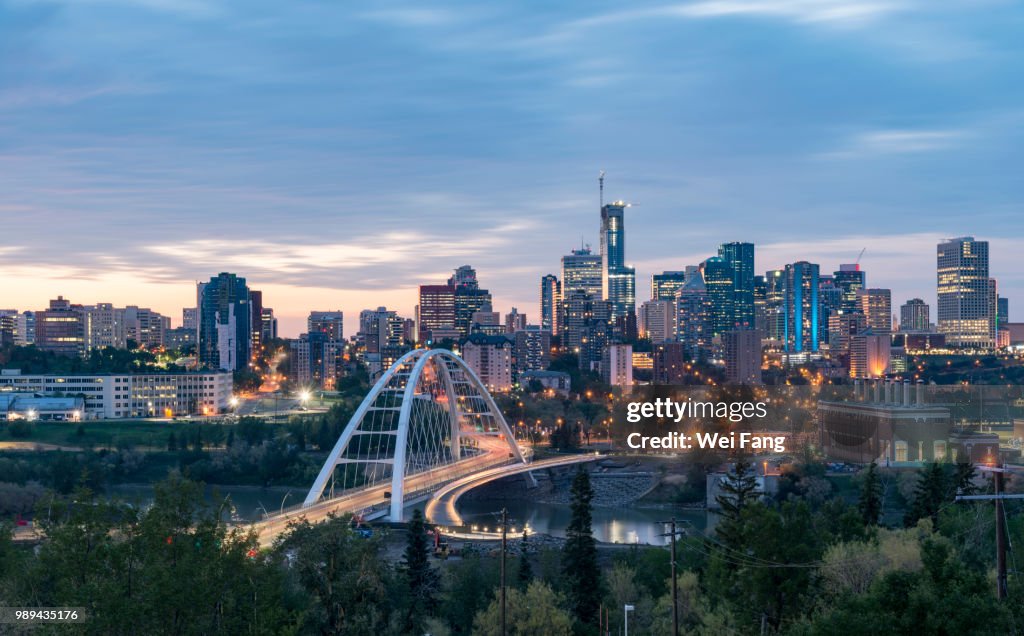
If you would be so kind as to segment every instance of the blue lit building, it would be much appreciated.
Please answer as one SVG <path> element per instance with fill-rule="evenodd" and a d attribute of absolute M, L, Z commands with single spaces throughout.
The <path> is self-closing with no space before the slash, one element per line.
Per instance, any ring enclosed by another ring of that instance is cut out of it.
<path fill-rule="evenodd" d="M 810 354 L 817 353 L 819 349 L 820 310 L 819 293 L 819 265 L 801 261 L 786 266 L 784 272 L 784 332 L 783 336 L 784 352 L 791 354 Z"/>

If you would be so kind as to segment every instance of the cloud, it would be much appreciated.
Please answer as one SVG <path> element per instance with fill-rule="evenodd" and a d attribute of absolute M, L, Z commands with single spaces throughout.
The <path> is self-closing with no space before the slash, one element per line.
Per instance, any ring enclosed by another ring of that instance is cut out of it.
<path fill-rule="evenodd" d="M 885 129 L 861 132 L 855 135 L 839 150 L 820 154 L 819 158 L 840 159 L 848 159 L 878 156 L 936 152 L 951 148 L 971 135 L 967 129 L 937 129 L 931 130 Z"/>
<path fill-rule="evenodd" d="M 373 11 L 364 13 L 358 16 L 366 20 L 385 23 L 393 26 L 410 27 L 431 27 L 454 24 L 458 19 L 458 15 L 453 12 L 440 9 L 417 8 L 409 7 Z"/>

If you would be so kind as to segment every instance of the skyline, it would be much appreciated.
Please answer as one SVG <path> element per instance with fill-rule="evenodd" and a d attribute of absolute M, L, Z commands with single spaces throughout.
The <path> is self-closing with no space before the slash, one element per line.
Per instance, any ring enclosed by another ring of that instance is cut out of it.
<path fill-rule="evenodd" d="M 802 259 L 832 271 L 867 247 L 862 263 L 871 286 L 892 288 L 895 307 L 916 296 L 935 306 L 935 246 L 940 239 L 969 234 L 991 243 L 993 272 L 1015 318 L 1024 280 L 1011 259 L 1024 248 L 1024 185 L 1018 177 L 1023 133 L 1021 7 L 1006 2 L 888 3 L 783 0 L 641 4 L 620 12 L 601 5 L 515 6 L 360 4 L 344 10 L 314 3 L 291 7 L 182 0 L 119 0 L 45 3 L 0 1 L 0 215 L 7 238 L 0 242 L 0 306 L 38 310 L 58 294 L 82 303 L 140 304 L 180 320 L 181 307 L 194 305 L 194 282 L 227 270 L 246 277 L 276 311 L 283 335 L 297 335 L 309 310 L 342 309 L 350 316 L 383 304 L 411 318 L 417 285 L 441 282 L 460 264 L 472 264 L 503 314 L 515 305 L 536 323 L 539 277 L 559 270 L 559 258 L 583 240 L 598 245 L 597 172 L 607 170 L 606 198 L 638 202 L 628 211 L 626 261 L 637 268 L 637 301 L 648 298 L 650 274 L 697 264 L 729 240 L 757 244 L 757 272 Z"/>

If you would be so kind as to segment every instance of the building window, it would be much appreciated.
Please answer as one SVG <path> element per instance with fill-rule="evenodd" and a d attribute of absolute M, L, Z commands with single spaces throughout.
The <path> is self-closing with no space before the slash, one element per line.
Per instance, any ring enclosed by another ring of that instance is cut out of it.
<path fill-rule="evenodd" d="M 908 447 L 906 442 L 902 441 L 895 441 L 895 461 L 900 462 L 904 462 L 908 461 Z"/>

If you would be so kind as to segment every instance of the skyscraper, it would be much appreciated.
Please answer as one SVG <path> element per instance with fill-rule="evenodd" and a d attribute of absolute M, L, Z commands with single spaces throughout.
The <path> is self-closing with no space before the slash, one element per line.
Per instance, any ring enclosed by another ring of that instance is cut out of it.
<path fill-rule="evenodd" d="M 419 290 L 419 302 L 417 306 L 417 323 L 418 341 L 422 343 L 432 340 L 438 340 L 450 334 L 456 336 L 455 327 L 455 289 L 448 285 L 420 285 Z"/>
<path fill-rule="evenodd" d="M 858 291 L 859 310 L 865 315 L 867 327 L 877 336 L 884 335 L 890 335 L 892 331 L 892 314 L 891 293 L 890 289 L 872 288 L 865 288 Z"/>
<path fill-rule="evenodd" d="M 590 248 L 582 248 L 578 250 L 572 250 L 569 254 L 562 257 L 562 273 L 561 290 L 563 301 L 567 298 L 572 291 L 580 290 L 598 297 L 602 297 L 602 261 L 600 256 L 592 254 Z"/>
<path fill-rule="evenodd" d="M 652 288 L 651 299 L 674 302 L 676 293 L 680 287 L 682 287 L 686 280 L 684 271 L 665 271 L 661 273 L 652 275 Z"/>
<path fill-rule="evenodd" d="M 727 381 L 731 384 L 754 385 L 761 383 L 761 340 L 759 332 L 753 329 L 734 329 L 725 333 L 723 337 L 723 346 Z"/>
<path fill-rule="evenodd" d="M 311 311 L 307 319 L 307 332 L 312 333 L 321 333 L 325 334 L 328 340 L 340 342 L 344 340 L 344 313 L 340 310 L 334 311 Z"/>
<path fill-rule="evenodd" d="M 703 262 L 701 267 L 705 286 L 711 309 L 710 324 L 712 337 L 721 337 L 725 332 L 734 328 L 734 303 L 735 299 L 734 288 L 734 273 L 731 264 L 721 257 L 712 257 Z"/>
<path fill-rule="evenodd" d="M 820 307 L 818 295 L 819 289 L 819 265 L 801 261 L 786 266 L 784 273 L 784 300 L 783 304 L 784 320 L 784 350 L 790 354 L 808 354 L 818 352 L 819 348 Z"/>
<path fill-rule="evenodd" d="M 900 332 L 927 332 L 930 328 L 930 313 L 928 304 L 920 298 L 915 298 L 908 301 L 901 306 L 900 315 Z"/>
<path fill-rule="evenodd" d="M 642 337 L 649 339 L 653 343 L 659 343 L 675 340 L 675 326 L 676 316 L 675 303 L 664 300 L 651 300 L 643 302 L 639 310 L 638 320 Z"/>
<path fill-rule="evenodd" d="M 677 340 L 683 344 L 685 353 L 690 359 L 697 360 L 705 356 L 710 348 L 712 337 L 711 317 L 712 309 L 706 286 L 700 271 L 697 267 L 687 267 L 687 283 L 677 291 L 676 306 L 676 328 Z"/>
<path fill-rule="evenodd" d="M 723 244 L 719 247 L 718 255 L 729 264 L 733 275 L 733 312 L 732 325 L 738 326 L 742 328 L 753 328 L 755 324 L 754 279 L 754 264 L 755 248 L 753 243 L 737 242 Z"/>
<path fill-rule="evenodd" d="M 841 292 L 840 310 L 844 313 L 849 313 L 860 309 L 856 293 L 866 285 L 866 273 L 861 269 L 859 264 L 841 264 L 839 270 L 833 273 L 834 282 Z"/>
<path fill-rule="evenodd" d="M 561 285 L 559 279 L 554 274 L 548 274 L 541 278 L 540 297 L 540 328 L 557 335 L 560 331 L 561 295 Z"/>
<path fill-rule="evenodd" d="M 997 298 L 997 322 L 1000 328 L 1008 322 L 1009 322 L 1009 315 L 1008 306 L 1009 298 L 1001 296 Z"/>
<path fill-rule="evenodd" d="M 208 282 L 197 284 L 198 330 L 197 347 L 199 363 L 214 369 L 234 370 L 245 367 L 249 360 L 251 337 L 251 321 L 249 313 L 249 290 L 246 284 L 246 279 L 230 273 L 221 273 Z"/>
<path fill-rule="evenodd" d="M 602 285 L 602 298 L 609 302 L 612 320 L 635 312 L 635 269 L 625 266 L 625 242 L 624 211 L 628 205 L 620 200 L 604 205 L 601 209 L 600 241 Z"/>
<path fill-rule="evenodd" d="M 86 323 L 81 305 L 73 305 L 61 296 L 50 301 L 48 309 L 35 313 L 35 345 L 38 349 L 70 357 L 82 356 L 86 350 Z"/>
<path fill-rule="evenodd" d="M 820 275 L 819 280 L 819 302 L 820 306 L 819 317 L 820 321 L 819 332 L 819 342 L 825 343 L 830 341 L 829 328 L 829 320 L 832 315 L 840 312 L 842 304 L 842 290 L 835 283 L 834 276 L 828 275 Z"/>
<path fill-rule="evenodd" d="M 765 276 L 765 305 L 764 312 L 765 318 L 764 337 L 781 345 L 786 340 L 785 287 L 785 270 L 768 270 Z"/>
<path fill-rule="evenodd" d="M 937 247 L 937 328 L 940 333 L 945 334 L 948 346 L 963 348 L 991 348 L 995 345 L 992 330 L 989 267 L 989 246 L 987 241 L 976 241 L 971 235 L 940 242 Z"/>

